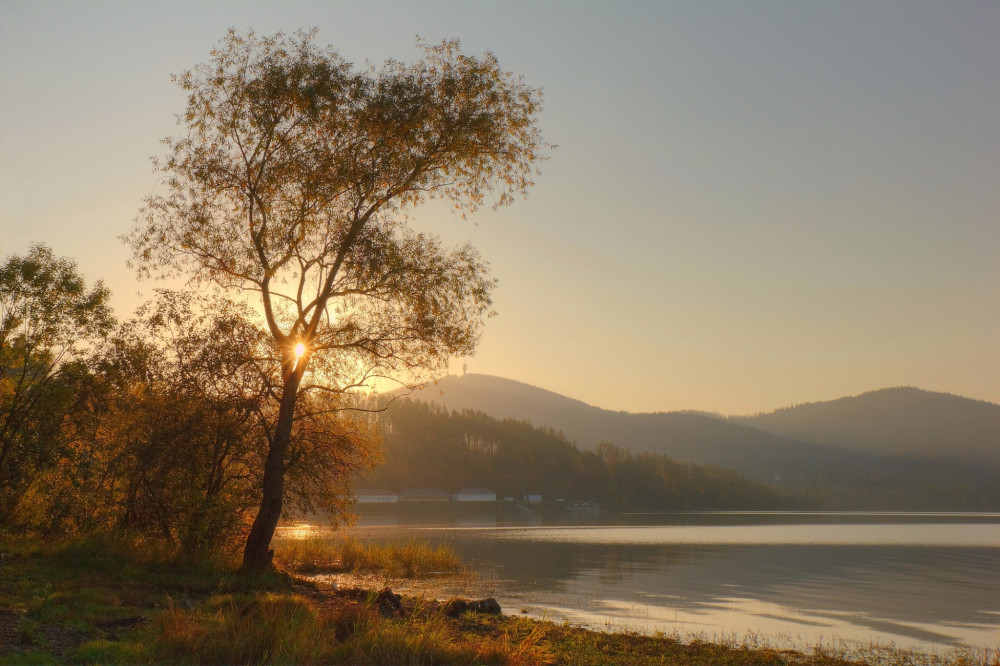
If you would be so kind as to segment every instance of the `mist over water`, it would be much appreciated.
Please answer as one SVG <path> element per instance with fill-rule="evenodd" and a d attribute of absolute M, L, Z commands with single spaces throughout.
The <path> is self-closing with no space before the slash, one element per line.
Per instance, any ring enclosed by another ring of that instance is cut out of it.
<path fill-rule="evenodd" d="M 361 521 L 352 534 L 363 539 L 415 538 L 450 545 L 478 576 L 476 582 L 442 580 L 432 584 L 396 585 L 417 593 L 496 597 L 506 611 L 603 628 L 617 628 L 722 638 L 752 633 L 801 646 L 840 641 L 879 642 L 939 651 L 958 646 L 996 648 L 1000 642 L 1000 514 L 727 514 L 652 514 L 617 516 L 614 525 L 515 525 L 499 523 L 484 514 L 477 526 L 469 515 L 448 525 L 421 526 L 382 515 L 374 524 Z"/>

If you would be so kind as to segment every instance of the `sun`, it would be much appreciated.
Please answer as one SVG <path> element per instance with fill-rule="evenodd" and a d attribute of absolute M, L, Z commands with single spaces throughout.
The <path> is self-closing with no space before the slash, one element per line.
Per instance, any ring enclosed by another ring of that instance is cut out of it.
<path fill-rule="evenodd" d="M 306 346 L 302 343 L 297 343 L 294 348 L 294 354 L 297 358 L 301 358 L 304 354 L 306 350 Z"/>

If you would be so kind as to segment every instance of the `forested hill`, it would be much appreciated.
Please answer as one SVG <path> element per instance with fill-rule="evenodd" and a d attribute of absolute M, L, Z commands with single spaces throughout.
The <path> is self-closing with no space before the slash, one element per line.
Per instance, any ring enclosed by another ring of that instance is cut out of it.
<path fill-rule="evenodd" d="M 754 416 L 725 417 L 693 412 L 630 413 L 605 410 L 542 389 L 500 377 L 474 374 L 448 377 L 415 396 L 455 410 L 477 409 L 497 418 L 513 418 L 556 428 L 584 449 L 593 449 L 600 441 L 612 441 L 635 451 L 650 450 L 700 464 L 718 464 L 754 476 L 783 473 L 777 461 L 785 461 L 785 472 L 815 470 L 846 463 L 860 463 L 889 456 L 1000 466 L 1000 405 L 912 388 L 891 388 L 826 402 L 809 403 Z"/>
<path fill-rule="evenodd" d="M 727 417 L 687 412 L 637 414 L 605 410 L 516 381 L 472 373 L 462 377 L 448 377 L 414 396 L 456 410 L 479 410 L 495 418 L 523 420 L 560 431 L 582 450 L 595 450 L 600 442 L 611 442 L 637 453 L 647 451 L 684 462 L 725 467 L 758 482 L 771 483 L 817 495 L 829 509 L 912 510 L 1000 510 L 1000 406 L 950 395 L 906 388 L 883 390 L 830 402 L 801 405 L 754 417 Z"/>
<path fill-rule="evenodd" d="M 360 488 L 438 488 L 453 492 L 464 487 L 486 487 L 502 496 L 519 498 L 528 493 L 540 493 L 547 499 L 597 500 L 605 508 L 616 510 L 765 510 L 810 508 L 816 503 L 752 482 L 730 470 L 682 463 L 661 455 L 646 453 L 636 455 L 615 445 L 601 445 L 597 451 L 581 451 L 553 430 L 510 419 L 500 421 L 480 412 L 450 412 L 442 407 L 415 400 L 400 400 L 385 412 L 385 461 L 356 485 Z"/>
<path fill-rule="evenodd" d="M 1000 405 L 908 387 L 879 390 L 831 401 L 804 404 L 750 417 L 737 417 L 729 420 L 772 433 L 800 440 L 872 453 L 911 457 L 1000 463 Z"/>
<path fill-rule="evenodd" d="M 600 442 L 612 442 L 636 452 L 649 451 L 700 465 L 715 465 L 735 470 L 757 481 L 770 482 L 778 478 L 796 477 L 851 463 L 866 462 L 867 456 L 833 447 L 811 445 L 709 415 L 683 412 L 635 414 L 605 410 L 541 389 L 507 379 L 484 375 L 471 374 L 461 377 L 448 377 L 414 396 L 434 402 L 453 410 L 478 410 L 496 418 L 513 418 L 560 431 L 583 450 L 595 450 Z"/>

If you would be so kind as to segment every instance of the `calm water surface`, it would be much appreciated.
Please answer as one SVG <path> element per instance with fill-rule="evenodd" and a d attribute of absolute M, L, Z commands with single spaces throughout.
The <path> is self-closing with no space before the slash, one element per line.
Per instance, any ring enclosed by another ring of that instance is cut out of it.
<path fill-rule="evenodd" d="M 615 517 L 619 524 L 553 525 L 509 525 L 488 515 L 452 517 L 451 524 L 430 526 L 406 524 L 391 514 L 360 522 L 351 532 L 355 537 L 374 540 L 416 538 L 450 545 L 478 576 L 475 581 L 441 579 L 432 588 L 396 583 L 393 588 L 415 593 L 496 597 L 506 611 L 596 627 L 723 637 L 753 633 L 801 645 L 850 640 L 938 650 L 963 645 L 990 649 L 1000 646 L 1000 514 L 638 514 Z M 316 536 L 318 527 L 285 528 L 279 537 Z"/>

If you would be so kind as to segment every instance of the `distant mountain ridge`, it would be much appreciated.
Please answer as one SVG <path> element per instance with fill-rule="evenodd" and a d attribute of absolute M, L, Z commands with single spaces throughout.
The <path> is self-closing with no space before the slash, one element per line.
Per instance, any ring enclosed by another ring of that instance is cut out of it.
<path fill-rule="evenodd" d="M 808 495 L 749 480 L 735 472 L 717 467 L 703 467 L 647 453 L 633 455 L 617 446 L 602 446 L 598 452 L 582 451 L 548 428 L 510 419 L 497 420 L 479 411 L 455 411 L 418 400 L 399 400 L 382 414 L 384 461 L 361 481 L 368 488 L 441 488 L 452 491 L 462 487 L 481 487 L 513 500 L 535 493 L 552 500 L 586 501 L 589 506 L 615 511 L 788 510 L 822 507 L 822 501 Z"/>
<path fill-rule="evenodd" d="M 897 387 L 877 390 L 829 401 L 802 404 L 748 417 L 735 417 L 728 420 L 794 439 L 872 453 L 924 458 L 947 458 L 972 462 L 987 460 L 1000 464 L 1000 405 L 953 395 L 928 391 L 912 387 Z"/>
<path fill-rule="evenodd" d="M 546 390 L 509 379 L 471 373 L 461 377 L 449 376 L 413 396 L 457 411 L 476 410 L 498 419 L 511 418 L 557 429 L 584 449 L 594 449 L 602 440 L 637 451 L 660 452 L 679 460 L 731 468 L 752 478 L 769 480 L 786 475 L 814 475 L 828 469 L 878 465 L 887 455 L 1000 468 L 1000 405 L 912 388 L 885 389 L 832 401 L 805 404 L 747 417 L 725 417 L 689 412 L 630 413 L 605 410 Z"/>

